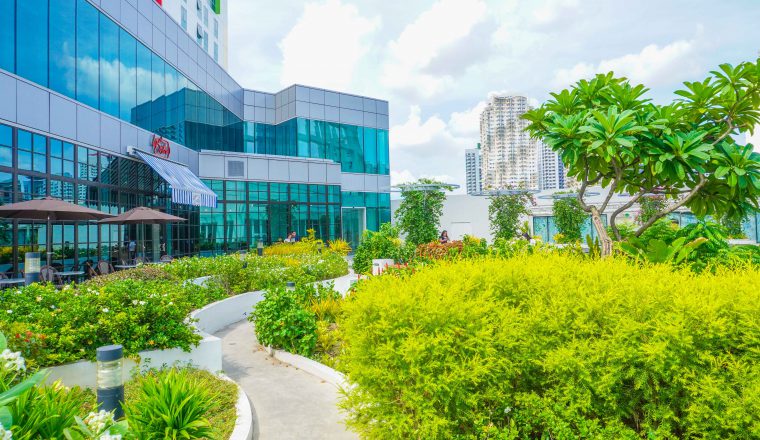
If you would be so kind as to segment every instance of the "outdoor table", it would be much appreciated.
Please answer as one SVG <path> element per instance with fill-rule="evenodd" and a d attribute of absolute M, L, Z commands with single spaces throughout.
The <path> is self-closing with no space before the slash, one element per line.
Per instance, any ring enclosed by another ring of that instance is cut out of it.
<path fill-rule="evenodd" d="M 86 273 L 83 271 L 61 271 L 63 272 L 58 272 L 58 274 L 61 278 L 68 279 L 75 277 L 80 277 L 84 275 Z"/>
<path fill-rule="evenodd" d="M 114 265 L 114 268 L 117 268 L 115 269 L 120 270 L 133 269 L 139 267 L 136 265 Z"/>
<path fill-rule="evenodd" d="M 24 284 L 25 282 L 25 278 L 11 278 L 9 279 L 0 279 L 0 288 L 6 288 L 6 285 L 13 285 Z"/>

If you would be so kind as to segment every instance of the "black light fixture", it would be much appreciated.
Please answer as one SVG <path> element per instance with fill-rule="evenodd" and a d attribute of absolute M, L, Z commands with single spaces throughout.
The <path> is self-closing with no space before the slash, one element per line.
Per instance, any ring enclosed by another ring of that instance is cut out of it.
<path fill-rule="evenodd" d="M 118 420 L 124 416 L 122 405 L 124 398 L 123 369 L 123 347 L 120 345 L 110 345 L 97 348 L 96 352 L 97 370 L 97 402 L 99 409 L 114 413 L 114 418 Z"/>

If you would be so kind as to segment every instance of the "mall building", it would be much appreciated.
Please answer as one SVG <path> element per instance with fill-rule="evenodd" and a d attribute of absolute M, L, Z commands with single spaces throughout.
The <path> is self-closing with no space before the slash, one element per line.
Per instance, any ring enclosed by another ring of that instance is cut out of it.
<path fill-rule="evenodd" d="M 159 0 L 0 0 L 0 203 L 52 196 L 114 214 L 139 206 L 147 206 L 186 218 L 184 223 L 165 226 L 106 226 L 89 223 L 54 223 L 51 236 L 55 262 L 67 268 L 79 261 L 106 259 L 117 260 L 129 241 L 145 240 L 150 258 L 229 252 L 285 238 L 290 230 L 303 237 L 310 228 L 322 239 L 343 238 L 355 244 L 365 229 L 376 230 L 381 223 L 390 221 L 388 101 L 316 88 L 294 85 L 276 93 L 244 89 L 217 62 L 196 36 L 164 9 Z M 0 225 L 0 272 L 21 271 L 25 251 L 46 246 L 46 224 L 17 220 Z M 174 0 L 220 13 L 220 0 Z"/>

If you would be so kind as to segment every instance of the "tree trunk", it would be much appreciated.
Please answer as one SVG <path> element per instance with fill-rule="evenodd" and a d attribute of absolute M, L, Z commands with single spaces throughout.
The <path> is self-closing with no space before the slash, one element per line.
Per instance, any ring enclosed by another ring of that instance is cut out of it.
<path fill-rule="evenodd" d="M 606 258 L 612 254 L 612 241 L 608 234 L 605 226 L 602 220 L 601 215 L 599 211 L 596 207 L 592 206 L 591 207 L 592 222 L 597 233 L 599 238 L 601 249 L 601 257 Z"/>

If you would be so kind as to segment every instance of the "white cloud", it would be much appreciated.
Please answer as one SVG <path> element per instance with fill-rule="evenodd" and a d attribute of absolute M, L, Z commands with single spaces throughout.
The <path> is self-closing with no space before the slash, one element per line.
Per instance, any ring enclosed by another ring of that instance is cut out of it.
<path fill-rule="evenodd" d="M 469 109 L 459 112 L 453 112 L 450 117 L 448 124 L 452 133 L 461 136 L 469 136 L 475 138 L 479 138 L 480 128 L 480 116 L 486 105 L 486 101 L 479 101 L 476 105 Z"/>
<path fill-rule="evenodd" d="M 567 20 L 572 17 L 576 13 L 580 6 L 579 0 L 547 0 L 540 4 L 533 11 L 532 16 L 534 25 L 546 28 L 556 25 L 560 20 Z"/>
<path fill-rule="evenodd" d="M 285 86 L 295 83 L 304 83 L 304 77 L 308 77 L 310 85 L 334 89 L 345 89 L 350 88 L 357 65 L 370 49 L 368 40 L 380 27 L 380 17 L 369 18 L 361 16 L 356 6 L 349 4 L 344 4 L 339 0 L 328 0 L 323 3 L 310 3 L 306 5 L 301 16 L 295 25 L 279 44 L 283 58 L 281 84 Z"/>
<path fill-rule="evenodd" d="M 446 123 L 437 116 L 432 116 L 422 123 L 421 116 L 421 110 L 419 106 L 415 105 L 410 107 L 409 118 L 402 124 L 391 127 L 391 132 L 393 136 L 391 144 L 391 148 L 399 148 L 424 144 L 429 142 L 437 135 L 446 130 Z"/>
<path fill-rule="evenodd" d="M 432 179 L 444 183 L 453 183 L 454 178 L 450 175 L 444 174 L 435 175 L 431 174 L 421 174 L 419 177 L 415 175 L 407 169 L 399 171 L 391 171 L 391 185 L 393 186 L 406 183 L 411 183 L 423 178 Z"/>
<path fill-rule="evenodd" d="M 389 43 L 389 58 L 383 70 L 382 81 L 385 86 L 393 89 L 411 92 L 423 97 L 430 97 L 436 94 L 452 83 L 452 77 L 447 75 L 425 73 L 424 69 L 443 51 L 469 35 L 475 26 L 486 18 L 486 4 L 481 0 L 438 0 L 427 10 L 418 16 L 414 22 L 406 26 L 397 39 Z"/>
<path fill-rule="evenodd" d="M 639 53 L 629 54 L 620 57 L 604 60 L 595 65 L 588 63 L 581 62 L 568 69 L 561 69 L 556 72 L 553 82 L 555 87 L 566 87 L 578 80 L 592 77 L 596 74 L 614 71 L 617 76 L 624 76 L 637 83 L 652 85 L 667 83 L 676 78 L 684 78 L 684 70 L 693 70 L 694 68 L 690 60 L 696 46 L 693 41 L 680 40 L 661 47 L 655 44 L 651 44 L 643 48 Z"/>

